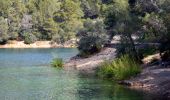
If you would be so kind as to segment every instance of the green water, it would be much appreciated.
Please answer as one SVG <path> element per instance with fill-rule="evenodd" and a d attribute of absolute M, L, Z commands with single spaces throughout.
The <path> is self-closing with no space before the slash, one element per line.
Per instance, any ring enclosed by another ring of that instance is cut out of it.
<path fill-rule="evenodd" d="M 76 71 L 70 71 L 72 72 L 65 71 L 50 67 L 49 64 L 53 57 L 57 56 L 67 60 L 79 52 L 75 49 L 66 49 L 60 48 L 62 49 L 0 49 L 0 100 L 155 100 L 152 96 L 144 94 L 144 93 L 128 89 L 115 84 L 112 82 L 99 79 L 80 76 Z"/>

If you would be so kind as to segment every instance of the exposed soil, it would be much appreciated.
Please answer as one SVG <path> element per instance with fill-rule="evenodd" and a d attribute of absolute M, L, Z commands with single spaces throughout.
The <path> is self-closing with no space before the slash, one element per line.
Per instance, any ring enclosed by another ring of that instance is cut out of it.
<path fill-rule="evenodd" d="M 132 88 L 145 91 L 147 92 L 161 96 L 163 99 L 164 100 L 170 100 L 170 67 L 167 62 L 164 62 L 163 62 L 160 60 L 161 58 L 159 54 L 155 54 L 144 58 L 143 60 L 144 64 L 142 66 L 143 68 L 142 73 L 141 73 L 135 77 L 131 78 L 132 79 L 122 81 L 121 84 L 127 85 L 131 88 Z M 152 61 L 156 59 L 158 60 L 154 62 Z M 168 64 L 166 65 L 165 63 L 166 63 Z"/>
<path fill-rule="evenodd" d="M 107 47 L 108 48 L 104 48 L 101 52 L 91 56 L 91 57 L 86 58 L 74 57 L 69 61 L 65 63 L 65 69 L 75 69 L 80 71 L 81 73 L 89 75 L 87 74 L 94 74 L 96 70 L 99 66 L 100 64 L 106 60 L 111 60 L 115 58 L 116 54 L 115 52 L 116 50 L 115 48 L 111 48 Z"/>
<path fill-rule="evenodd" d="M 153 94 L 156 94 L 161 96 L 166 100 L 170 100 L 170 68 L 168 68 L 168 65 L 166 68 L 162 66 L 156 65 L 154 66 L 147 66 L 147 68 L 144 68 L 141 74 L 140 74 L 136 77 L 129 80 L 127 80 L 123 81 L 123 84 L 130 86 L 130 88 L 138 89 L 141 90 L 149 92 Z"/>

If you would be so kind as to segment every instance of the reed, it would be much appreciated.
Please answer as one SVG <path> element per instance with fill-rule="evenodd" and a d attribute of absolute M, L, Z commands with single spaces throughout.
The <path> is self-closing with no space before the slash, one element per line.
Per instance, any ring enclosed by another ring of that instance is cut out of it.
<path fill-rule="evenodd" d="M 105 61 L 101 66 L 98 71 L 98 75 L 103 78 L 112 78 L 116 80 L 121 80 L 129 78 L 136 75 L 141 72 L 141 69 L 139 64 L 134 61 L 136 60 L 134 60 L 127 55 L 123 55 L 125 56 L 121 56 L 121 57 L 114 60 L 110 62 L 109 61 Z"/>

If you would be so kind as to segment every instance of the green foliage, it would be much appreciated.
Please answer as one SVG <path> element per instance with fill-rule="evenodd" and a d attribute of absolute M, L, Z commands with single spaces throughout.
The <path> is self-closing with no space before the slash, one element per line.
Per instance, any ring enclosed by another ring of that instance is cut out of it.
<path fill-rule="evenodd" d="M 35 35 L 31 33 L 23 33 L 24 43 L 26 44 L 30 44 L 34 43 L 37 39 Z"/>
<path fill-rule="evenodd" d="M 3 5 L 0 8 L 0 16 L 4 17 L 6 21 L 7 24 L 4 25 L 7 25 L 8 29 L 7 28 L 7 33 L 6 38 L 8 35 L 8 39 L 16 39 L 18 36 L 18 34 L 20 30 L 19 31 L 20 27 L 20 22 L 22 18 L 22 14 L 25 12 L 25 8 L 23 2 L 22 4 L 21 0 L 7 0 L 3 1 L 5 0 L 0 0 L 0 5 Z"/>
<path fill-rule="evenodd" d="M 121 39 L 124 43 L 125 41 L 126 46 L 124 46 L 124 49 L 126 53 L 129 53 L 134 56 L 134 58 L 138 59 L 139 61 L 139 58 L 135 47 L 135 43 L 132 37 L 132 34 L 138 31 L 141 26 L 138 22 L 139 22 L 139 17 L 138 17 L 131 13 L 132 9 L 129 8 L 131 8 L 128 0 L 115 0 L 113 4 L 109 6 L 106 10 L 105 23 L 107 27 L 107 29 L 110 34 L 110 39 L 112 39 L 115 34 L 117 34 L 121 35 Z"/>
<path fill-rule="evenodd" d="M 51 66 L 53 67 L 62 68 L 64 65 L 63 60 L 60 58 L 56 58 L 52 60 L 54 61 L 51 62 Z"/>
<path fill-rule="evenodd" d="M 0 17 L 0 44 L 1 44 L 5 43 L 8 39 L 8 33 L 7 35 L 8 29 L 8 27 L 7 20 L 2 17 Z"/>
<path fill-rule="evenodd" d="M 81 6 L 85 15 L 84 17 L 87 18 L 92 18 L 93 19 L 99 17 L 100 13 L 100 7 L 101 9 L 100 5 L 101 7 L 100 0 L 81 0 Z"/>
<path fill-rule="evenodd" d="M 83 13 L 81 9 L 80 8 L 80 2 L 77 0 L 73 1 L 75 0 L 63 0 L 61 3 L 61 8 L 62 12 L 58 14 L 60 15 L 58 16 L 61 16 L 64 20 L 65 21 L 70 21 L 76 18 L 76 19 L 80 19 L 83 15 Z"/>
<path fill-rule="evenodd" d="M 0 9 L 0 16 L 7 17 L 8 16 L 9 8 L 11 5 L 11 0 L 0 0 L 0 6 L 1 4 Z"/>
<path fill-rule="evenodd" d="M 108 6 L 105 12 L 106 12 L 105 19 L 105 23 L 108 29 L 115 28 L 113 29 L 118 28 L 115 26 L 119 25 L 120 28 L 121 25 L 120 24 L 123 22 L 128 20 L 129 18 L 129 7 L 128 0 L 115 0 L 113 4 Z"/>
<path fill-rule="evenodd" d="M 144 25 L 145 23 L 145 28 L 143 30 L 144 33 L 142 38 L 147 41 L 157 41 L 155 40 L 159 41 L 166 33 L 166 28 L 164 23 L 163 22 L 162 18 L 160 18 L 160 16 L 154 13 L 150 13 L 152 14 L 146 14 L 144 18 L 143 19 Z"/>
<path fill-rule="evenodd" d="M 55 22 L 54 23 L 53 19 L 49 19 L 45 20 L 45 21 L 41 30 L 43 31 L 42 34 L 42 38 L 40 39 L 44 39 L 51 40 L 53 36 L 54 35 L 58 33 L 57 26 Z"/>
<path fill-rule="evenodd" d="M 11 40 L 16 40 L 18 38 L 19 34 L 16 32 L 8 32 L 9 38 Z"/>
<path fill-rule="evenodd" d="M 115 34 L 121 35 L 121 40 L 123 41 L 121 45 L 122 49 L 121 53 L 127 53 L 133 55 L 136 59 L 140 55 L 142 51 L 137 52 L 136 48 L 135 43 L 140 42 L 157 42 L 163 44 L 159 48 L 166 47 L 166 50 L 159 50 L 162 52 L 169 50 L 170 30 L 170 7 L 169 9 L 170 1 L 168 0 L 0 0 L 0 38 L 0 43 L 5 43 L 9 40 L 25 40 L 26 43 L 32 43 L 38 40 L 51 40 L 52 42 L 63 43 L 77 36 L 78 40 L 80 40 L 79 45 L 79 49 L 82 55 L 87 55 L 95 53 L 101 50 L 104 45 L 110 42 Z M 140 38 L 135 40 L 132 37 L 133 34 Z M 146 53 L 151 52 L 149 51 L 145 51 Z M 164 46 L 165 42 L 167 46 Z M 108 38 L 110 41 L 108 42 Z"/>
<path fill-rule="evenodd" d="M 61 0 L 63 1 L 55 0 L 46 0 L 42 1 L 36 0 L 30 0 L 28 3 L 29 13 L 31 13 L 33 18 L 33 22 L 34 30 L 39 31 L 40 34 L 41 32 L 41 36 L 39 36 L 40 40 L 51 40 L 55 42 L 62 43 L 70 39 L 75 37 L 75 33 L 80 29 L 82 25 L 81 18 L 83 15 L 83 13 L 80 7 L 80 2 L 77 0 L 78 1 L 70 0 Z"/>
<path fill-rule="evenodd" d="M 114 68 L 111 63 L 112 62 L 106 61 L 105 62 L 101 64 L 101 66 L 97 71 L 97 75 L 102 78 L 106 78 L 110 79 L 114 78 Z"/>
<path fill-rule="evenodd" d="M 148 55 L 152 55 L 158 53 L 159 51 L 158 52 L 158 47 L 154 46 L 144 46 L 146 47 L 139 48 L 138 51 L 141 58 L 142 59 L 144 58 L 142 57 L 147 57 Z"/>
<path fill-rule="evenodd" d="M 2 5 L 0 8 L 0 16 L 2 16 L 8 20 L 8 29 L 9 39 L 16 39 L 21 38 L 23 37 L 22 33 L 26 32 L 33 33 L 40 33 L 36 35 L 39 41 L 40 40 L 51 40 L 55 38 L 55 40 L 64 42 L 70 39 L 75 37 L 75 34 L 82 26 L 81 18 L 83 17 L 83 12 L 80 7 L 80 2 L 77 0 L 76 1 L 72 0 L 61 0 L 63 1 L 57 0 L 29 0 L 25 1 L 21 0 L 12 0 L 14 1 L 8 0 L 0 0 L 0 4 Z M 59 22 L 57 18 L 65 20 L 63 22 Z M 63 30 L 63 34 L 59 33 L 58 30 Z M 29 26 L 30 29 L 25 29 L 29 27 L 24 26 Z M 56 38 L 56 36 L 58 36 L 61 38 Z M 60 40 L 56 40 L 56 39 L 58 39 Z M 25 21 L 22 20 L 27 20 Z"/>
<path fill-rule="evenodd" d="M 140 74 L 141 69 L 139 65 L 139 64 L 136 63 L 130 56 L 126 55 L 124 55 L 117 59 L 112 61 L 113 62 L 105 62 L 103 63 L 98 71 L 98 75 L 103 78 L 112 78 L 116 80 L 121 80 L 129 78 L 138 74 L 139 72 Z"/>
<path fill-rule="evenodd" d="M 103 22 L 99 20 L 92 22 L 94 21 L 88 20 L 84 23 L 84 28 L 79 31 L 77 35 L 80 37 L 80 40 L 78 44 L 78 48 L 80 52 L 80 55 L 85 56 L 86 56 L 96 53 L 100 51 L 107 41 L 107 37 L 106 32 L 104 28 Z"/>
<path fill-rule="evenodd" d="M 83 37 L 80 39 L 78 46 L 79 45 L 78 49 L 80 50 L 80 55 L 82 56 L 89 55 L 99 52 L 102 48 L 104 44 L 102 43 L 104 43 L 102 38 L 100 38 L 94 35 L 92 36 L 93 35 L 89 36 Z"/>
<path fill-rule="evenodd" d="M 82 18 L 84 14 L 81 8 L 80 7 L 80 1 L 78 0 L 65 0 L 61 1 L 61 6 L 60 10 L 56 13 L 55 12 L 55 16 L 54 18 L 56 22 L 58 22 L 60 30 L 59 34 L 60 36 L 60 40 L 58 41 L 63 42 L 64 42 L 72 38 L 75 38 L 75 36 L 79 29 L 81 29 L 83 26 L 82 22 Z"/>

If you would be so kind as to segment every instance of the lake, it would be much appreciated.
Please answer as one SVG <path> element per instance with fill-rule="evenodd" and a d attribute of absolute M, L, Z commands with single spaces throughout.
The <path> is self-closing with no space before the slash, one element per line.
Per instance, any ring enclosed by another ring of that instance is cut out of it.
<path fill-rule="evenodd" d="M 129 89 L 116 84 L 114 82 L 100 79 L 93 77 L 87 77 L 79 75 L 79 73 L 75 71 L 66 71 L 56 68 L 50 67 L 50 62 L 53 58 L 58 57 L 62 58 L 66 61 L 71 57 L 78 53 L 78 49 L 69 49 L 59 48 L 57 49 L 0 49 L 0 100 L 156 100 L 150 95 L 142 92 Z"/>

